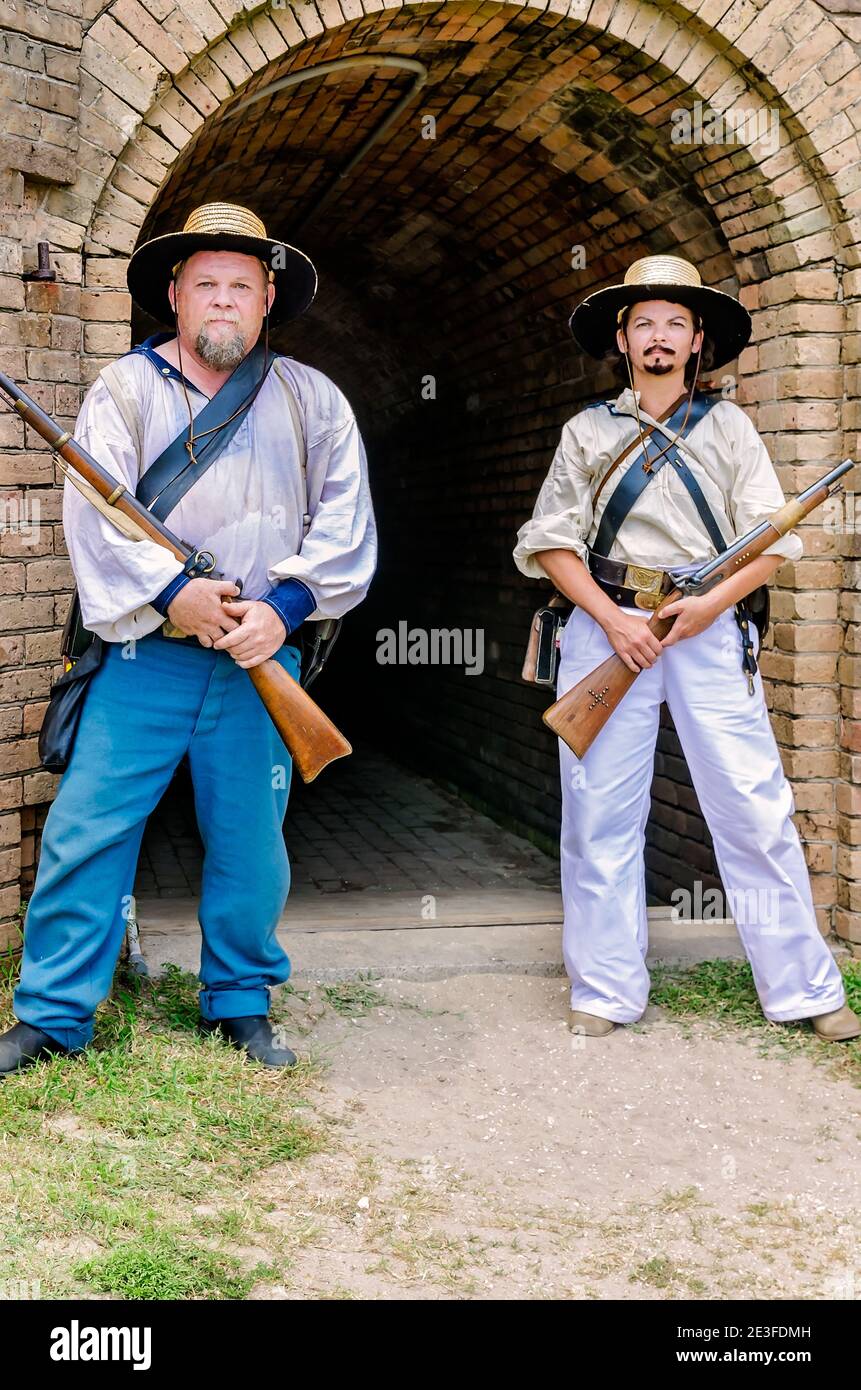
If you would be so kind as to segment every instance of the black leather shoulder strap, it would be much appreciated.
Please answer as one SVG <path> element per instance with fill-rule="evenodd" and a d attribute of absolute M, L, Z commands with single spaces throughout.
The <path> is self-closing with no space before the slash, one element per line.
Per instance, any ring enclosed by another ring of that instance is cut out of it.
<path fill-rule="evenodd" d="M 186 446 L 188 430 L 184 429 L 140 477 L 135 496 L 160 520 L 164 520 L 191 487 L 217 459 L 232 440 L 247 415 L 261 373 L 267 376 L 277 355 L 270 353 L 264 370 L 264 346 L 259 341 L 194 420 L 195 433 L 202 432 L 228 420 L 235 410 L 239 412 L 224 427 L 207 436 L 195 451 L 196 463 L 191 464 Z"/>
<path fill-rule="evenodd" d="M 613 491 L 605 508 L 592 549 L 599 555 L 607 556 L 621 525 L 636 501 L 654 477 L 667 462 L 672 463 L 688 490 L 707 531 L 718 552 L 725 548 L 727 542 L 723 537 L 699 485 L 674 444 L 664 453 L 653 435 L 649 435 L 641 453 L 646 457 L 642 467 L 636 467 L 640 454 L 636 454 Z M 689 433 L 717 402 L 700 392 L 695 392 L 684 434 Z M 656 429 L 669 430 L 674 435 L 678 435 L 687 409 L 687 402 L 683 402 L 671 418 Z"/>

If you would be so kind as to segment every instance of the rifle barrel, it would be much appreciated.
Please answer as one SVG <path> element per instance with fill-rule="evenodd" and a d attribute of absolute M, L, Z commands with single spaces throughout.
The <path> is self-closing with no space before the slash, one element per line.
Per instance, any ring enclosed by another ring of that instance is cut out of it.
<path fill-rule="evenodd" d="M 687 579 L 688 586 L 694 588 L 710 577 L 717 570 L 722 568 L 763 534 L 772 523 L 766 518 L 743 536 L 736 539 L 714 558 L 706 562 Z M 800 493 L 794 500 L 796 506 L 804 504 L 823 488 L 827 489 L 854 467 L 854 460 L 846 459 Z"/>
<path fill-rule="evenodd" d="M 143 523 L 146 530 L 157 532 L 180 557 L 185 559 L 194 554 L 195 548 L 179 538 L 141 503 L 129 489 L 109 472 L 67 431 L 61 431 L 57 423 L 7 376 L 0 371 L 0 389 L 10 398 L 17 413 L 43 437 L 54 452 L 84 477 L 106 499 L 111 499 L 113 504 Z M 67 456 L 66 450 L 74 451 L 86 466 L 86 472 L 82 471 L 75 459 Z M 214 573 L 209 577 L 219 577 Z"/>

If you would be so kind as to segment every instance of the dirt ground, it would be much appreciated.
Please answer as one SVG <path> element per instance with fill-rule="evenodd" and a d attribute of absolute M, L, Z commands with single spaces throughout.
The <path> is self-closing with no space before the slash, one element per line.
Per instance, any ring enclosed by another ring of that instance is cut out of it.
<path fill-rule="evenodd" d="M 601 1039 L 574 1037 L 567 1029 L 567 987 L 561 979 L 483 974 L 430 982 L 379 982 L 387 1003 L 355 1018 L 322 1008 L 318 988 L 289 1000 L 294 1047 L 326 1063 L 315 1104 L 327 1151 L 269 1171 L 247 1194 L 290 1246 L 291 1273 L 282 1285 L 260 1285 L 251 1296 L 260 1298 L 749 1299 L 828 1299 L 861 1297 L 861 1190 L 859 1090 L 801 1054 L 763 1049 L 759 1038 L 703 1020 L 677 1022 L 651 1008 L 642 1022 Z"/>

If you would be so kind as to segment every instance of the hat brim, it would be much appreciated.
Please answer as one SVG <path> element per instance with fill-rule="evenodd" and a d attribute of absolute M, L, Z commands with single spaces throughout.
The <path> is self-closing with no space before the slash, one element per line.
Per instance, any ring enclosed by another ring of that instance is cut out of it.
<path fill-rule="evenodd" d="M 127 270 L 127 284 L 134 302 L 157 322 L 173 328 L 175 321 L 168 294 L 173 265 L 200 250 L 232 251 L 257 257 L 272 267 L 276 292 L 269 315 L 270 326 L 296 318 L 306 311 L 315 297 L 318 279 L 314 265 L 303 252 L 283 242 L 234 233 L 217 232 L 170 233 L 148 241 L 132 254 Z"/>
<path fill-rule="evenodd" d="M 701 314 L 705 333 L 713 345 L 712 367 L 717 368 L 735 359 L 749 341 L 752 331 L 752 322 L 748 311 L 736 300 L 726 293 L 704 286 L 671 285 L 665 283 L 612 286 L 595 292 L 576 307 L 569 320 L 569 326 L 577 344 L 592 357 L 603 358 L 611 351 L 618 352 L 616 338 L 618 309 L 645 300 L 662 300 L 687 306 Z"/>

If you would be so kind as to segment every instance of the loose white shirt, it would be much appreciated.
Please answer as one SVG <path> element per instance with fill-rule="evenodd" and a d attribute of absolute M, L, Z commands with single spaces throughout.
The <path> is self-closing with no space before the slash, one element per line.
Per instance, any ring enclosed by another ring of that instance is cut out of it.
<path fill-rule="evenodd" d="M 565 423 L 551 466 L 537 498 L 532 518 L 520 528 L 514 558 L 519 570 L 530 578 L 547 578 L 536 557 L 539 551 L 558 548 L 572 550 L 587 564 L 587 547 L 593 544 L 605 509 L 629 468 L 642 468 L 642 452 L 636 447 L 608 479 L 593 509 L 593 497 L 606 471 L 638 433 L 633 393 L 627 387 L 612 404 L 620 414 L 613 414 L 605 404 L 579 412 Z M 744 411 L 730 399 L 719 400 L 679 443 L 679 450 L 701 489 L 728 544 L 783 505 L 785 498 L 765 445 Z M 705 562 L 717 554 L 689 492 L 673 466 L 666 461 L 649 482 L 622 523 L 609 550 L 609 559 L 655 568 L 668 568 Z M 769 545 L 763 553 L 798 560 L 803 552 L 803 541 L 795 530 Z M 641 405 L 638 410 L 643 424 L 656 423 Z M 659 449 L 668 441 L 656 430 L 651 437 Z"/>
<path fill-rule="evenodd" d="M 323 372 L 290 358 L 278 357 L 234 439 L 163 520 L 177 537 L 214 555 L 217 568 L 230 580 L 242 579 L 242 599 L 263 599 L 282 580 L 294 576 L 308 588 L 317 602 L 310 619 L 340 618 L 364 599 L 376 566 L 377 540 L 364 445 L 351 406 L 342 392 Z M 183 570 L 182 562 L 153 540 L 132 540 L 119 531 L 66 478 L 64 486 L 63 525 L 86 628 L 108 641 L 124 641 L 148 635 L 166 620 L 150 602 Z M 140 449 L 100 374 L 85 394 L 73 437 L 133 494 L 140 476 L 178 434 L 188 431 L 188 410 L 179 375 L 163 358 L 161 368 L 141 352 L 118 359 L 131 406 L 137 413 L 142 428 Z M 290 383 L 297 399 L 307 447 L 307 506 L 298 446 L 285 392 L 285 381 Z M 206 406 L 209 397 L 187 381 L 189 399 L 194 417 Z M 313 518 L 306 535 L 302 536 L 305 511 Z"/>

